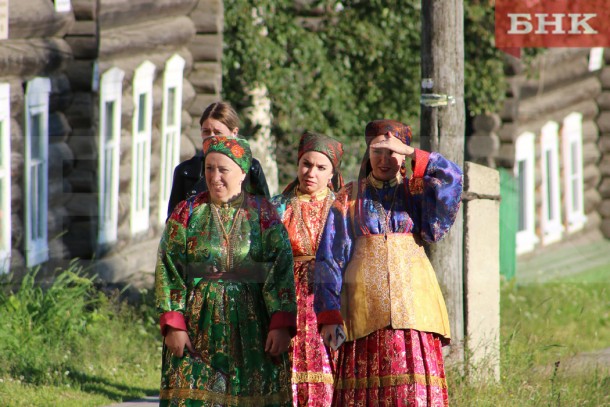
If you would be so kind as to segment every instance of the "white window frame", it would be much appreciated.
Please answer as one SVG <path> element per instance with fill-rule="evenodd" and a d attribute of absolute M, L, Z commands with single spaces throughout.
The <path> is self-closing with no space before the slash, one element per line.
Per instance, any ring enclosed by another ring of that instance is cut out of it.
<path fill-rule="evenodd" d="M 71 10 L 71 0 L 56 0 L 54 1 L 55 11 L 58 12 L 70 12 Z"/>
<path fill-rule="evenodd" d="M 582 229 L 587 219 L 584 213 L 584 190 L 582 144 L 582 113 L 574 112 L 564 118 L 561 131 L 562 141 L 562 155 L 564 178 L 564 196 L 565 218 L 565 225 L 567 232 L 574 232 Z"/>
<path fill-rule="evenodd" d="M 595 47 L 590 49 L 589 54 L 588 69 L 590 72 L 599 70 L 603 67 L 604 63 L 604 47 Z"/>
<path fill-rule="evenodd" d="M 119 188 L 120 147 L 121 135 L 122 96 L 124 71 L 114 67 L 105 72 L 101 77 L 99 103 L 98 164 L 98 244 L 109 244 L 117 241 Z M 106 106 L 111 103 L 113 110 L 112 123 L 108 122 Z"/>
<path fill-rule="evenodd" d="M 526 171 L 521 185 L 518 181 L 519 195 L 519 209 L 524 207 L 525 215 L 524 222 L 526 226 L 522 229 L 518 226 L 516 240 L 517 245 L 516 250 L 517 254 L 522 254 L 532 251 L 539 240 L 535 232 L 535 177 L 534 173 L 535 169 L 535 135 L 530 132 L 525 132 L 518 137 L 515 144 L 515 165 L 514 170 L 515 178 L 519 181 L 520 177 L 519 165 L 522 161 Z M 521 202 L 520 196 L 525 196 L 525 202 Z M 524 191 L 520 191 L 523 185 Z"/>
<path fill-rule="evenodd" d="M 0 40 L 8 39 L 9 35 L 9 0 L 0 0 Z"/>
<path fill-rule="evenodd" d="M 540 164 L 542 179 L 541 191 L 542 195 L 541 222 L 541 230 L 542 244 L 547 245 L 561 240 L 563 230 L 561 208 L 561 202 L 559 158 L 559 135 L 559 124 L 551 121 L 545 124 L 541 130 L 541 153 Z"/>
<path fill-rule="evenodd" d="M 11 161 L 10 138 L 10 85 L 3 82 L 0 86 L 0 189 L 0 274 L 8 273 L 10 266 L 11 242 Z"/>
<path fill-rule="evenodd" d="M 132 167 L 131 190 L 131 235 L 146 231 L 149 227 L 150 195 L 150 165 L 152 130 L 152 108 L 153 86 L 155 67 L 150 61 L 145 61 L 135 70 L 133 81 L 133 99 L 134 107 L 132 125 Z M 140 101 L 141 96 L 145 101 L 142 107 Z"/>
<path fill-rule="evenodd" d="M 25 254 L 27 267 L 32 267 L 47 261 L 49 257 L 48 242 L 48 136 L 49 95 L 51 90 L 51 84 L 48 78 L 37 77 L 27 82 L 25 97 L 25 143 L 24 174 L 25 186 L 24 190 L 25 236 Z M 40 125 L 40 135 L 36 141 L 33 137 L 33 127 L 32 118 L 39 115 Z M 34 146 L 39 150 L 39 157 L 32 157 Z M 37 172 L 33 172 L 33 168 L 38 168 Z M 33 228 L 37 228 L 34 234 Z"/>
<path fill-rule="evenodd" d="M 158 220 L 161 225 L 165 222 L 167 215 L 167 211 L 173 179 L 173 174 L 174 168 L 178 165 L 180 158 L 181 119 L 182 107 L 183 79 L 183 73 L 185 65 L 185 60 L 178 55 L 174 55 L 166 62 L 164 73 L 161 142 L 160 182 L 158 206 Z M 170 103 L 173 107 L 173 111 L 169 111 Z M 170 89 L 174 89 L 173 95 L 170 94 Z M 169 101 L 171 96 L 173 96 L 173 101 Z"/>

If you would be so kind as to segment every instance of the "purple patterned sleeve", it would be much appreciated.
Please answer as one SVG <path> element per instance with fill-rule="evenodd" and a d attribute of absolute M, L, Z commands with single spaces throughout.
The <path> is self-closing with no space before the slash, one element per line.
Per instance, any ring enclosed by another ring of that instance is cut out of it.
<path fill-rule="evenodd" d="M 351 227 L 349 223 L 349 218 L 339 199 L 332 206 L 327 219 L 316 255 L 316 261 L 314 281 L 314 309 L 317 314 L 330 311 L 340 311 L 340 297 L 343 273 L 351 255 L 352 243 Z"/>
<path fill-rule="evenodd" d="M 423 178 L 409 181 L 409 191 L 411 196 L 409 200 L 410 213 L 414 219 L 414 233 L 418 233 L 425 241 L 436 242 L 442 239 L 454 222 L 460 206 L 462 190 L 463 174 L 462 169 L 456 164 L 436 152 L 431 152 Z"/>

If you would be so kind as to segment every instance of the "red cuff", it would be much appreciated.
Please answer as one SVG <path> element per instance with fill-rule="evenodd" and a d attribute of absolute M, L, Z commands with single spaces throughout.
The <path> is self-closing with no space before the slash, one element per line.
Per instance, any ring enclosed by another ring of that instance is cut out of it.
<path fill-rule="evenodd" d="M 281 311 L 277 311 L 272 315 L 269 327 L 269 331 L 274 329 L 285 328 L 287 327 L 292 338 L 296 335 L 296 315 L 291 312 Z"/>
<path fill-rule="evenodd" d="M 343 324 L 343 319 L 339 310 L 330 310 L 328 311 L 323 311 L 317 314 L 317 321 L 318 325 L 322 325 Z"/>
<path fill-rule="evenodd" d="M 415 149 L 415 156 L 412 161 L 413 178 L 423 178 L 428 164 L 429 160 L 430 153 L 426 151 L 418 149 Z"/>
<path fill-rule="evenodd" d="M 160 325 L 161 333 L 164 337 L 167 333 L 168 326 L 173 328 L 186 331 L 187 329 L 185 320 L 183 314 L 179 312 L 175 311 L 170 311 L 162 314 L 160 318 Z"/>

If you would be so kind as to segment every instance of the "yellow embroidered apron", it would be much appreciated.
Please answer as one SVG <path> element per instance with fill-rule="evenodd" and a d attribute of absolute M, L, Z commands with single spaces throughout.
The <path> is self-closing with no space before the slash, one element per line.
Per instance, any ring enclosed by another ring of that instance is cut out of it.
<path fill-rule="evenodd" d="M 361 338 L 377 330 L 387 327 L 395 329 L 412 329 L 440 334 L 447 339 L 451 337 L 446 306 L 435 273 L 423 247 L 416 242 L 412 234 L 394 233 L 387 235 L 387 240 L 381 235 L 371 235 L 359 237 L 356 241 L 354 251 L 343 278 L 341 297 L 341 309 L 348 341 Z"/>

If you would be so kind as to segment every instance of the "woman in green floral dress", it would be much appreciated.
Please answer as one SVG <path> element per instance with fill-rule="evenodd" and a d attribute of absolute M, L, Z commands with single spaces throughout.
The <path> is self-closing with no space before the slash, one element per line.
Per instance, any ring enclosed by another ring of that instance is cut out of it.
<path fill-rule="evenodd" d="M 295 333 L 295 301 L 292 252 L 287 233 L 275 210 L 265 198 L 242 192 L 241 185 L 250 166 L 252 157 L 247 140 L 212 137 L 204 142 L 203 149 L 206 157 L 205 174 L 209 190 L 180 203 L 169 218 L 159 247 L 155 281 L 156 301 L 164 341 L 160 398 L 163 406 L 291 406 L 290 371 L 286 353 L 291 338 Z"/>

